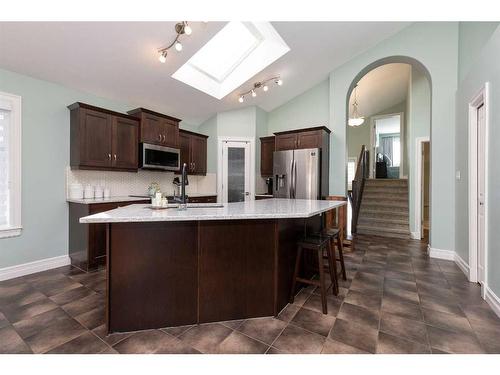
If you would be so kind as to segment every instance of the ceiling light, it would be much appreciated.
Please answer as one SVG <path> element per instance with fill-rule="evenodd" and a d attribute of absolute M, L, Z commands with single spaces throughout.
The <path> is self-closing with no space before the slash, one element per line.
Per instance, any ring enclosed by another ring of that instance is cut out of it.
<path fill-rule="evenodd" d="M 165 63 L 166 61 L 167 51 L 163 51 L 165 52 L 161 52 L 159 55 L 159 60 L 161 63 Z"/>
<path fill-rule="evenodd" d="M 191 27 L 188 24 L 186 20 L 182 22 L 176 23 L 175 27 L 176 37 L 168 46 L 158 49 L 158 53 L 160 54 L 159 59 L 160 63 L 165 63 L 166 61 L 167 52 L 170 48 L 174 46 L 177 51 L 182 52 L 183 46 L 179 40 L 180 35 L 191 35 L 192 31 Z"/>
<path fill-rule="evenodd" d="M 268 82 L 275 81 L 273 82 L 280 86 L 282 85 L 282 81 L 279 76 L 275 76 L 262 81 L 255 82 L 253 85 L 253 88 L 248 90 L 249 91 L 244 92 L 239 95 L 239 100 L 241 104 L 243 101 L 243 99 L 246 95 L 251 94 L 252 97 L 256 97 L 257 95 L 256 89 L 262 89 L 266 93 L 269 89 Z"/>
<path fill-rule="evenodd" d="M 359 115 L 358 111 L 357 92 L 357 84 L 354 89 L 354 101 L 352 105 L 352 110 L 351 115 L 348 120 L 348 125 L 354 127 L 361 126 L 364 122 L 364 117 Z"/>

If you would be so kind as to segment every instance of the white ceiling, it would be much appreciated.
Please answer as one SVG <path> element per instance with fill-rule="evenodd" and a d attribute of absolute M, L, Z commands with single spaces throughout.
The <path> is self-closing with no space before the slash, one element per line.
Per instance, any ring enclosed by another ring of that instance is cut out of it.
<path fill-rule="evenodd" d="M 249 105 L 257 105 L 269 112 L 328 77 L 328 73 L 353 57 L 406 27 L 409 23 L 393 22 L 271 22 L 290 48 L 289 52 L 220 101 L 172 78 L 173 73 L 227 23 L 223 22 L 190 22 L 193 32 L 191 36 L 182 38 L 184 48 L 181 53 L 170 52 L 167 63 L 162 64 L 158 62 L 157 49 L 169 43 L 174 36 L 174 22 L 63 22 L 59 23 L 37 22 L 0 22 L 0 67 L 9 70 L 57 83 L 101 96 L 162 112 L 183 119 L 188 123 L 198 124 L 216 113 Z M 248 98 L 243 105 L 237 101 L 239 92 L 248 90 L 254 82 L 278 74 L 282 76 L 284 83 L 281 87 L 271 86 L 267 93 L 260 92 L 257 98 Z"/>
<path fill-rule="evenodd" d="M 368 117 L 390 108 L 406 100 L 411 70 L 411 66 L 408 64 L 395 63 L 383 65 L 369 72 L 359 80 L 357 90 L 358 108 L 358 112 L 360 116 Z M 350 98 L 350 114 L 352 110 L 352 105 L 354 98 L 354 91 Z"/>

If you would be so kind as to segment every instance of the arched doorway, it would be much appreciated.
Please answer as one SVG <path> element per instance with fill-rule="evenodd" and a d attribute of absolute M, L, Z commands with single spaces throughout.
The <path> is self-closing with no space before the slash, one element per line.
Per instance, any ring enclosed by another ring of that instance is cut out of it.
<path fill-rule="evenodd" d="M 417 60 L 403 56 L 394 56 L 379 60 L 367 66 L 358 73 L 351 82 L 346 99 L 347 180 L 351 206 L 350 215 L 352 233 L 378 235 L 389 237 L 423 239 L 429 242 L 430 222 L 430 179 L 431 157 L 430 153 L 431 129 L 431 78 L 427 69 Z"/>

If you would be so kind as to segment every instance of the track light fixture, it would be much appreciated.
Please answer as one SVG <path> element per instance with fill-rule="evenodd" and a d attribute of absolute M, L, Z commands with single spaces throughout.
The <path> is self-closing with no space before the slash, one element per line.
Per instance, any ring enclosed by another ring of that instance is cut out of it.
<path fill-rule="evenodd" d="M 176 51 L 180 52 L 183 48 L 183 46 L 179 39 L 181 35 L 186 35 L 188 36 L 192 34 L 192 30 L 187 21 L 183 21 L 176 24 L 175 27 L 176 34 L 177 34 L 175 38 L 168 46 L 164 47 L 158 49 L 159 59 L 161 63 L 166 63 L 167 52 L 170 48 L 174 47 Z"/>
<path fill-rule="evenodd" d="M 251 96 L 255 98 L 257 95 L 257 89 L 262 89 L 266 93 L 269 89 L 268 83 L 272 81 L 280 87 L 283 83 L 279 75 L 274 77 L 272 77 L 265 80 L 254 83 L 253 88 L 243 93 L 239 94 L 238 102 L 243 103 L 244 101 L 245 96 L 251 94 Z"/>

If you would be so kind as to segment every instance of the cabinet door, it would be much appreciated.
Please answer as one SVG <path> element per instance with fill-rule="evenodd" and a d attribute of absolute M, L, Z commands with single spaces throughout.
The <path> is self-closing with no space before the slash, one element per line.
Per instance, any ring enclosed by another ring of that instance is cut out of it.
<path fill-rule="evenodd" d="M 162 145 L 163 138 L 162 119 L 156 116 L 145 113 L 143 112 L 141 122 L 141 141 L 148 143 Z"/>
<path fill-rule="evenodd" d="M 206 138 L 202 137 L 195 136 L 191 136 L 191 149 L 190 153 L 191 157 L 190 158 L 193 165 L 192 168 L 192 174 L 199 174 L 206 175 L 207 167 L 207 142 Z"/>
<path fill-rule="evenodd" d="M 275 147 L 275 141 L 274 137 L 270 137 L 266 138 L 262 138 L 261 141 L 261 168 L 260 166 L 262 176 L 272 176 L 273 172 L 273 154 Z"/>
<path fill-rule="evenodd" d="M 191 169 L 190 152 L 190 142 L 191 138 L 189 134 L 181 133 L 179 133 L 179 137 L 180 157 L 180 164 L 181 170 L 184 163 L 186 163 L 188 172 L 189 173 Z"/>
<path fill-rule="evenodd" d="M 106 250 L 106 224 L 89 224 L 89 233 L 88 256 L 88 267 L 93 268 L 100 264 L 105 264 Z M 89 208 L 89 214 L 91 215 L 111 210 L 118 207 L 118 203 L 104 203 L 100 204 L 92 204 Z"/>
<path fill-rule="evenodd" d="M 112 141 L 113 145 L 112 150 L 112 163 L 113 167 L 127 169 L 138 169 L 138 121 L 119 117 L 113 116 L 112 137 Z"/>
<path fill-rule="evenodd" d="M 179 132 L 178 123 L 167 119 L 162 119 L 162 144 L 169 147 L 179 147 Z"/>
<path fill-rule="evenodd" d="M 301 132 L 297 134 L 297 147 L 295 147 L 299 149 L 316 148 L 321 148 L 322 144 L 322 131 L 315 130 L 313 131 L 307 131 Z"/>
<path fill-rule="evenodd" d="M 285 134 L 277 135 L 275 140 L 276 142 L 276 151 L 287 150 L 295 149 L 297 144 L 297 136 L 296 132 L 291 134 Z"/>
<path fill-rule="evenodd" d="M 81 149 L 81 157 L 80 164 L 89 167 L 107 167 L 111 166 L 111 116 L 100 112 L 87 109 L 82 109 L 81 116 L 81 128 L 82 130 L 80 135 Z"/>

